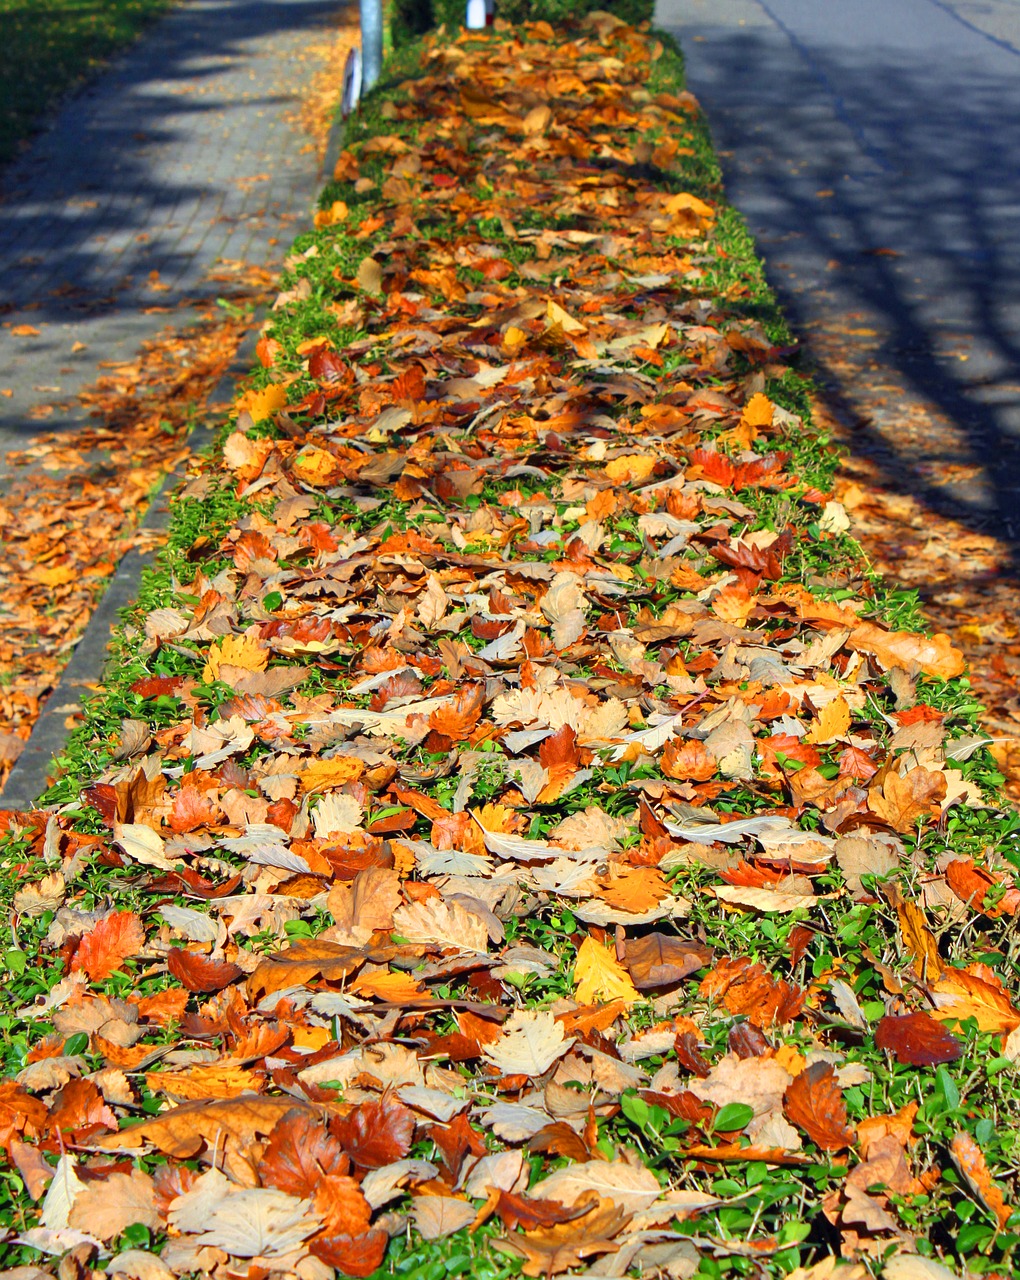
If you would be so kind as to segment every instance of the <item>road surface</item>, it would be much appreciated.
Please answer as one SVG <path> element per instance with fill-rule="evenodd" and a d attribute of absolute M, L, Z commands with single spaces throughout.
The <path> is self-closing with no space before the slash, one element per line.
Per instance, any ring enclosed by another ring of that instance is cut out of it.
<path fill-rule="evenodd" d="M 689 86 L 701 101 L 722 159 L 729 197 L 747 219 L 795 326 L 808 337 L 828 376 L 857 419 L 856 438 L 862 450 L 880 454 L 890 481 L 924 502 L 931 511 L 1020 545 L 1020 0 L 657 0 L 656 23 L 677 35 L 687 60 Z"/>

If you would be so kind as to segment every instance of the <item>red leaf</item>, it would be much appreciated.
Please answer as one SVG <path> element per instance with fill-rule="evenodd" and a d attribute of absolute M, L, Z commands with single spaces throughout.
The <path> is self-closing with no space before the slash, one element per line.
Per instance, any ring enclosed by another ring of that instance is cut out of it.
<path fill-rule="evenodd" d="M 435 1124 L 429 1127 L 428 1135 L 435 1143 L 442 1155 L 445 1164 L 454 1178 L 458 1176 L 463 1159 L 468 1152 L 479 1157 L 484 1156 L 487 1152 L 484 1142 L 470 1125 L 463 1111 L 449 1124 Z"/>
<path fill-rule="evenodd" d="M 147 699 L 170 695 L 174 693 L 184 684 L 183 676 L 164 676 L 145 677 L 136 681 L 130 686 L 131 691 Z"/>
<path fill-rule="evenodd" d="M 819 1062 L 807 1068 L 793 1080 L 784 1095 L 784 1109 L 788 1119 L 804 1131 L 815 1145 L 824 1151 L 840 1151 L 855 1143 L 855 1132 L 847 1123 L 847 1112 L 842 1093 L 831 1065 Z"/>
<path fill-rule="evenodd" d="M 210 993 L 219 991 L 244 975 L 244 970 L 232 963 L 217 960 L 180 948 L 172 948 L 167 955 L 167 966 L 169 971 L 188 991 Z"/>
<path fill-rule="evenodd" d="M 144 945 L 144 929 L 140 917 L 134 912 L 115 912 L 98 921 L 91 931 L 82 938 L 71 964 L 71 971 L 84 971 L 92 981 L 100 981 L 119 969 L 125 959 L 138 953 Z"/>
<path fill-rule="evenodd" d="M 874 1036 L 876 1047 L 891 1052 L 900 1063 L 921 1066 L 935 1065 L 955 1061 L 963 1054 L 963 1044 L 926 1012 L 915 1012 L 904 1015 L 886 1015 L 878 1022 Z"/>
<path fill-rule="evenodd" d="M 301 1198 L 311 1197 L 324 1176 L 332 1174 L 345 1175 L 350 1166 L 339 1141 L 306 1111 L 296 1108 L 284 1115 L 276 1124 L 271 1133 L 258 1170 L 261 1183 Z"/>
<path fill-rule="evenodd" d="M 353 1236 L 344 1234 L 320 1235 L 312 1239 L 309 1244 L 312 1253 L 326 1264 L 335 1268 L 343 1274 L 352 1277 L 367 1277 L 380 1266 L 384 1258 L 389 1240 L 387 1233 L 380 1229 L 372 1229 L 361 1235 Z"/>
<path fill-rule="evenodd" d="M 415 1120 L 413 1112 L 394 1097 L 385 1094 L 380 1100 L 361 1104 L 345 1117 L 334 1119 L 331 1123 L 331 1130 L 346 1152 L 357 1165 L 364 1168 L 378 1168 L 404 1157 L 410 1149 L 414 1134 Z"/>

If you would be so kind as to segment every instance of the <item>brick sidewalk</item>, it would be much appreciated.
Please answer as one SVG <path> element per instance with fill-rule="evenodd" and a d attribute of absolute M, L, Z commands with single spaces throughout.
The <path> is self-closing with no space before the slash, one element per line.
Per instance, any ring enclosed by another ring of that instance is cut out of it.
<path fill-rule="evenodd" d="M 86 417 L 80 407 L 60 405 L 97 376 L 99 361 L 126 360 L 170 322 L 178 325 L 189 319 L 188 301 L 221 295 L 226 286 L 207 277 L 220 260 L 272 267 L 278 263 L 308 212 L 319 185 L 315 151 L 290 121 L 299 87 L 311 72 L 302 52 L 318 26 L 339 8 L 337 0 L 194 0 L 171 13 L 94 85 L 68 102 L 53 125 L 0 179 L 0 387 L 14 394 L 0 397 L 0 453 L 25 446 L 33 434 L 79 424 Z M 13 333 L 25 324 L 39 331 L 38 336 Z"/>

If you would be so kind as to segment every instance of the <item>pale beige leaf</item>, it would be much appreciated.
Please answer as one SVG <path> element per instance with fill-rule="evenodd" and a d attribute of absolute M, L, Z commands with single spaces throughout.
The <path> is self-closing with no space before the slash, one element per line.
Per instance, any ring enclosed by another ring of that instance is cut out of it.
<path fill-rule="evenodd" d="M 470 1225 L 476 1217 L 476 1211 L 468 1201 L 448 1196 L 422 1196 L 415 1197 L 412 1207 L 412 1214 L 419 1233 L 426 1241 L 444 1238 Z"/>
<path fill-rule="evenodd" d="M 593 1190 L 603 1199 L 607 1199 L 631 1212 L 638 1212 L 649 1208 L 658 1198 L 662 1192 L 659 1182 L 649 1169 L 619 1161 L 605 1161 L 593 1160 L 569 1165 L 554 1172 L 531 1189 L 530 1194 L 533 1198 L 557 1201 L 569 1207 L 577 1203 L 582 1196 Z"/>
<path fill-rule="evenodd" d="M 517 1010 L 504 1025 L 500 1039 L 485 1047 L 482 1055 L 505 1075 L 523 1074 L 535 1077 L 543 1075 L 574 1043 L 573 1038 L 567 1038 L 562 1025 L 549 1011 L 527 1011 Z"/>
<path fill-rule="evenodd" d="M 393 913 L 393 930 L 411 942 L 479 952 L 487 951 L 488 936 L 486 924 L 479 916 L 469 911 L 458 902 L 434 898 L 426 902 L 412 903 L 401 907 Z"/>
<path fill-rule="evenodd" d="M 130 1173 L 114 1172 L 102 1181 L 91 1183 L 76 1198 L 69 1217 L 69 1226 L 87 1231 L 105 1241 L 110 1241 L 130 1225 L 140 1224 L 153 1229 L 160 1225 L 160 1217 L 156 1207 L 154 1182 L 150 1176 L 138 1169 L 133 1169 Z"/>

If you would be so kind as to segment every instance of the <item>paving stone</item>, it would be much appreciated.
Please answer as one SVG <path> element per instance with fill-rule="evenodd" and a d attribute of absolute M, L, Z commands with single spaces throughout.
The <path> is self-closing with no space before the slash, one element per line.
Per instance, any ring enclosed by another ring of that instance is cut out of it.
<path fill-rule="evenodd" d="M 258 266 L 277 266 L 314 202 L 320 180 L 315 153 L 291 120 L 300 88 L 311 71 L 302 51 L 325 19 L 337 12 L 337 0 L 193 0 L 170 13 L 100 79 L 66 104 L 53 124 L 0 178 L 0 387 L 14 394 L 0 398 L 0 455 L 41 432 L 65 429 L 86 420 L 82 408 L 56 409 L 44 418 L 29 416 L 43 404 L 60 402 L 96 378 L 98 360 L 131 360 L 144 340 L 191 317 L 188 301 L 205 302 L 222 294 L 223 282 L 209 281 L 210 270 L 221 260 L 244 260 Z M 39 336 L 14 337 L 13 328 L 28 324 L 39 330 Z M 169 314 L 144 314 L 152 306 L 173 308 Z M 151 288 L 153 270 L 166 292 Z M 71 353 L 75 342 L 85 343 L 86 351 Z M 59 393 L 36 390 L 58 385 Z"/>

